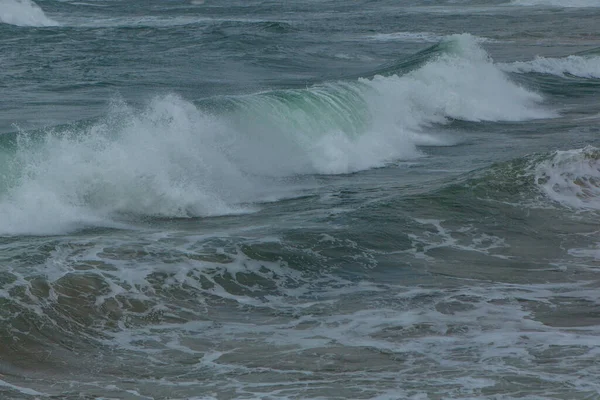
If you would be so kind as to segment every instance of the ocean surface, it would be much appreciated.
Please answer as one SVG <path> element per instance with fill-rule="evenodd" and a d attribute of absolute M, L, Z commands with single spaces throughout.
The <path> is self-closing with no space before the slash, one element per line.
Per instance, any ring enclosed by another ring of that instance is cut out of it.
<path fill-rule="evenodd" d="M 600 399 L 600 0 L 35 0 L 0 0 L 0 399 L 153 399 L 493 399 Z"/>

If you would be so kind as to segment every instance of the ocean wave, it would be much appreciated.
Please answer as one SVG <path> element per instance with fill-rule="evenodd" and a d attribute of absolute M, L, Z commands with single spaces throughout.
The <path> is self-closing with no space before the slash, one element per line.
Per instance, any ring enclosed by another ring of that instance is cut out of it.
<path fill-rule="evenodd" d="M 531 154 L 494 164 L 486 168 L 470 172 L 461 179 L 441 189 L 440 193 L 445 193 L 451 196 L 461 193 L 465 195 L 465 201 L 483 201 L 521 209 L 553 210 L 562 215 L 561 208 L 566 207 L 577 212 L 600 210 L 600 149 L 590 145 L 582 148 Z"/>
<path fill-rule="evenodd" d="M 415 42 L 436 43 L 443 39 L 443 36 L 434 33 L 428 32 L 396 32 L 392 33 L 381 33 L 370 36 L 371 39 L 378 41 L 394 41 Z"/>
<path fill-rule="evenodd" d="M 200 16 L 181 16 L 175 17 L 155 16 L 145 15 L 147 16 L 125 17 L 99 18 L 86 20 L 78 19 L 67 19 L 66 22 L 73 26 L 91 28 L 154 28 L 173 27 L 213 22 L 212 18 Z"/>
<path fill-rule="evenodd" d="M 535 166 L 535 175 L 536 183 L 549 198 L 565 206 L 580 210 L 600 210 L 600 149 L 592 146 L 588 146 L 584 148 L 564 151 L 557 151 L 548 158 Z"/>
<path fill-rule="evenodd" d="M 246 212 L 249 208 L 241 205 L 257 202 L 278 188 L 278 178 L 304 174 L 333 174 L 346 173 L 382 166 L 391 161 L 419 157 L 418 145 L 444 144 L 429 131 L 432 124 L 442 124 L 451 119 L 474 121 L 516 121 L 553 116 L 540 106 L 543 97 L 511 82 L 493 62 L 474 37 L 467 35 L 450 36 L 423 66 L 403 75 L 377 76 L 349 82 L 334 82 L 309 88 L 272 91 L 243 96 L 216 98 L 195 105 L 174 95 L 155 97 L 144 109 L 136 109 L 117 101 L 104 119 L 82 126 L 50 130 L 42 135 L 19 134 L 14 148 L 0 149 L 0 189 L 0 233 L 9 234 L 62 232 L 89 225 L 114 225 L 122 215 L 181 218 Z"/>
<path fill-rule="evenodd" d="M 538 57 L 532 61 L 501 64 L 500 67 L 503 71 L 519 73 L 536 73 L 549 74 L 563 77 L 568 75 L 586 78 L 600 79 L 600 57 L 585 57 L 572 55 L 564 58 L 552 58 Z"/>
<path fill-rule="evenodd" d="M 35 27 L 54 26 L 58 26 L 59 23 L 47 17 L 41 8 L 37 4 L 30 0 L 0 0 L 0 23 L 3 23 L 20 26 L 31 26 Z"/>

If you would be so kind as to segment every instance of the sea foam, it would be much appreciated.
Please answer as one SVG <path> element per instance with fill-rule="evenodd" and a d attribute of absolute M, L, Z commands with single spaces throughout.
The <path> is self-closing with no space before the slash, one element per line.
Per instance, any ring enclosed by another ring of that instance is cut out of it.
<path fill-rule="evenodd" d="M 47 17 L 41 8 L 37 4 L 30 0 L 0 0 L 0 22 L 13 25 L 22 26 L 42 27 L 47 26 L 58 26 L 59 23 Z"/>

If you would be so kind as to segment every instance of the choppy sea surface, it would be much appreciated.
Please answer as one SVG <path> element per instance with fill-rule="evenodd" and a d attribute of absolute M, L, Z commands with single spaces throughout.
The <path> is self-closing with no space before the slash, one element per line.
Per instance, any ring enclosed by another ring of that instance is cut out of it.
<path fill-rule="evenodd" d="M 293 0 L 0 0 L 0 399 L 8 399 L 506 399 L 600 399 L 600 0 Z"/>

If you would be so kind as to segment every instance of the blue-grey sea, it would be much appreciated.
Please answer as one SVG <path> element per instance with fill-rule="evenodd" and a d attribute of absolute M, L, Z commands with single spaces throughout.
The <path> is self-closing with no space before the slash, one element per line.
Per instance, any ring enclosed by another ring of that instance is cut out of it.
<path fill-rule="evenodd" d="M 0 400 L 410 399 L 415 400 L 476 399 L 600 399 L 600 0 L 0 0 Z"/>

